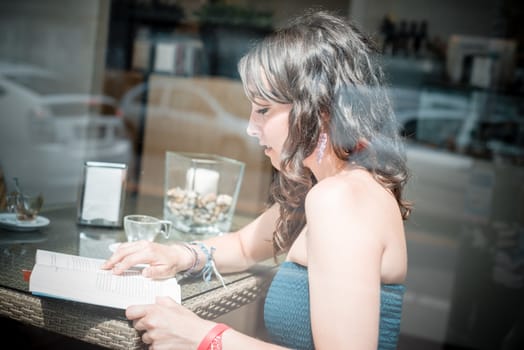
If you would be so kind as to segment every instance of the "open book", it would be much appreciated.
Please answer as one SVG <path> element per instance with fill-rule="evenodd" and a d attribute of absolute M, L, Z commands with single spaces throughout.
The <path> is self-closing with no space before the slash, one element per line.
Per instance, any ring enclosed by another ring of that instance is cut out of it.
<path fill-rule="evenodd" d="M 155 303 L 155 296 L 169 296 L 179 303 L 181 302 L 181 293 L 179 284 L 175 278 L 160 280 L 153 280 L 142 276 L 140 268 L 135 267 L 120 275 L 115 275 L 109 270 L 99 269 L 105 260 L 84 257 L 42 250 L 37 250 L 35 264 L 30 276 L 29 289 L 33 294 L 117 308 L 124 309 L 131 305 Z"/>

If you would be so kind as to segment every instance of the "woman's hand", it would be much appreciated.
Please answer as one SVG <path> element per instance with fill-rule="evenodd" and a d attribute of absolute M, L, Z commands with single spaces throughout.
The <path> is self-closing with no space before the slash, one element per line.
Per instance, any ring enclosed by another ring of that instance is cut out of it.
<path fill-rule="evenodd" d="M 214 322 L 204 320 L 200 318 L 192 312 L 176 302 L 169 297 L 157 297 L 155 304 L 147 305 L 137 305 L 131 306 L 126 309 L 126 317 L 133 321 L 133 327 L 139 331 L 143 331 L 142 339 L 145 344 L 148 344 L 150 349 L 196 349 L 201 341 L 214 326 Z"/>
<path fill-rule="evenodd" d="M 102 269 L 112 269 L 113 273 L 117 274 L 121 274 L 131 267 L 140 264 L 148 264 L 149 266 L 145 267 L 142 272 L 143 276 L 155 279 L 161 279 L 173 277 L 178 272 L 188 269 L 192 264 L 193 257 L 188 249 L 179 244 L 171 245 L 167 245 L 146 241 L 138 241 L 136 242 L 128 242 L 120 244 L 112 256 L 102 265 Z"/>

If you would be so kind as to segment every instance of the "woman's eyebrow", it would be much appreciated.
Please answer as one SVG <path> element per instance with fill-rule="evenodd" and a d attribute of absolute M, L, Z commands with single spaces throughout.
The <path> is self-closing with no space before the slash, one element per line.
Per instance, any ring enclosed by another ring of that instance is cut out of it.
<path fill-rule="evenodd" d="M 270 106 L 270 102 L 266 100 L 262 100 L 257 98 L 253 100 L 253 103 L 258 106 L 262 107 L 266 107 Z"/>

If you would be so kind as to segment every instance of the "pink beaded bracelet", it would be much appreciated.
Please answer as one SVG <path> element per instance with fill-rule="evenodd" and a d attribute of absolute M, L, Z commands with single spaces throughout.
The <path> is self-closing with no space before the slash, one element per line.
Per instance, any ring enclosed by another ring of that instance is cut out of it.
<path fill-rule="evenodd" d="M 219 323 L 214 326 L 208 333 L 201 342 L 196 350 L 221 350 L 222 348 L 221 337 L 222 333 L 231 328 L 225 324 Z"/>

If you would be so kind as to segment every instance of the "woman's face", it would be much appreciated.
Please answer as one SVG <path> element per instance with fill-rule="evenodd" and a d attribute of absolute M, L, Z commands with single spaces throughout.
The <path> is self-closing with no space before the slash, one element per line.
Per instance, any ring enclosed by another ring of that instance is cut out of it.
<path fill-rule="evenodd" d="M 250 117 L 247 131 L 248 135 L 257 138 L 261 146 L 265 147 L 265 155 L 269 157 L 273 166 L 280 171 L 280 162 L 283 145 L 288 135 L 288 119 L 292 106 L 291 104 L 281 104 L 256 98 L 252 104 Z"/>

